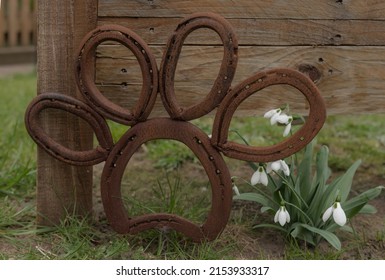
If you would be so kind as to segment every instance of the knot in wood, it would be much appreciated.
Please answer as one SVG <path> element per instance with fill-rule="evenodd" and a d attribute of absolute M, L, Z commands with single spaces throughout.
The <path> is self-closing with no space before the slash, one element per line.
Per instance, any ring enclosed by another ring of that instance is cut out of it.
<path fill-rule="evenodd" d="M 298 70 L 306 75 L 315 83 L 316 83 L 320 80 L 322 75 L 320 71 L 316 66 L 309 64 L 301 64 L 298 66 Z"/>

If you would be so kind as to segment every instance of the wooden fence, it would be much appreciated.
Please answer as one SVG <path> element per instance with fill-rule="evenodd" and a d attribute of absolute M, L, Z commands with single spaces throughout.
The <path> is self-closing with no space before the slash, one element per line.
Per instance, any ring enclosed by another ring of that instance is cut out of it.
<path fill-rule="evenodd" d="M 1 0 L 0 19 L 0 64 L 5 64 L 17 62 L 31 62 L 31 60 L 35 60 L 37 33 L 36 16 L 36 0 Z"/>
<path fill-rule="evenodd" d="M 130 28 L 146 41 L 155 55 L 159 65 L 168 37 L 181 18 L 195 12 L 215 12 L 228 19 L 238 35 L 239 49 L 239 60 L 233 86 L 257 71 L 277 67 L 288 67 L 297 69 L 309 75 L 319 88 L 326 102 L 328 114 L 385 113 L 385 1 L 371 0 L 362 1 L 344 0 L 271 1 L 245 0 L 205 0 L 185 1 L 163 0 L 91 0 L 79 1 L 39 0 L 38 81 L 38 92 L 55 92 L 76 96 L 76 89 L 73 72 L 75 51 L 84 35 L 94 28 L 104 24 L 119 24 Z M 79 213 L 88 213 L 92 207 L 92 173 L 90 168 L 69 166 L 58 162 L 39 150 L 38 163 L 38 210 L 48 221 L 55 222 L 76 204 Z M 213 33 L 199 30 L 192 33 L 183 48 L 176 74 L 176 91 L 181 104 L 201 99 L 209 90 L 218 71 L 223 48 L 218 44 L 218 38 Z M 103 94 L 124 106 L 132 105 L 141 82 L 140 71 L 130 52 L 116 44 L 106 43 L 97 49 L 95 81 Z M 61 114 L 46 115 L 44 123 L 49 134 L 70 147 L 86 149 L 92 145 L 92 134 L 77 122 Z M 253 115 L 288 102 L 295 113 L 306 112 L 307 108 L 302 97 L 290 88 L 274 86 L 240 108 L 239 113 Z M 161 115 L 165 112 L 158 98 L 153 115 Z M 23 35 L 17 35 L 12 40 L 23 41 Z M 9 32 L 8 42 L 12 42 Z"/>
<path fill-rule="evenodd" d="M 313 74 L 313 79 L 321 91 L 326 102 L 329 113 L 333 114 L 384 111 L 385 101 L 384 95 L 385 59 L 385 2 L 373 0 L 363 1 L 310 0 L 306 1 L 216 1 L 198 0 L 188 2 L 167 0 L 147 1 L 99 0 L 98 24 L 117 23 L 131 28 L 141 36 L 149 45 L 160 60 L 167 38 L 181 18 L 193 12 L 204 11 L 216 12 L 227 18 L 234 27 L 239 39 L 239 60 L 234 85 L 253 73 L 265 69 L 275 67 L 289 67 Z M 218 37 L 212 32 L 206 33 L 198 31 L 189 41 L 182 54 L 184 63 L 181 63 L 176 76 L 178 86 L 177 90 L 183 98 L 200 99 L 208 91 L 219 68 L 219 63 L 223 49 L 217 45 Z M 98 54 L 96 80 L 104 93 L 128 106 L 132 105 L 126 97 L 131 88 L 135 93 L 138 77 L 128 77 L 128 73 L 136 73 L 130 69 L 125 72 L 120 70 L 132 65 L 125 49 L 115 45 L 101 48 Z M 250 114 L 261 113 L 257 108 L 280 106 L 283 101 L 278 95 L 286 92 L 287 102 L 298 112 L 305 112 L 302 98 L 290 90 L 274 87 L 265 94 L 271 96 L 268 100 L 258 99 L 245 105 L 241 114 Z M 162 111 L 162 105 L 160 101 L 156 105 L 158 112 Z"/>

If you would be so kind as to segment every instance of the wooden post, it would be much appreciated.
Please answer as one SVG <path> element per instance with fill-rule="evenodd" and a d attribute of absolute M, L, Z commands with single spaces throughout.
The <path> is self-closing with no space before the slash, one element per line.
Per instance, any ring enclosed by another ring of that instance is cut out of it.
<path fill-rule="evenodd" d="M 79 97 L 74 78 L 75 53 L 82 37 L 92 29 L 96 27 L 97 19 L 97 0 L 74 1 L 70 0 L 38 0 L 38 42 L 37 47 L 38 93 L 53 92 Z M 92 167 L 77 167 L 64 164 L 54 159 L 39 148 L 38 153 L 37 198 L 38 224 L 43 225 L 57 224 L 69 214 L 85 216 L 92 212 Z M 91 149 L 93 137 L 92 132 L 84 123 L 77 118 L 67 113 L 48 110 L 41 116 L 41 122 L 46 132 L 57 141 L 72 149 L 81 150 Z"/>

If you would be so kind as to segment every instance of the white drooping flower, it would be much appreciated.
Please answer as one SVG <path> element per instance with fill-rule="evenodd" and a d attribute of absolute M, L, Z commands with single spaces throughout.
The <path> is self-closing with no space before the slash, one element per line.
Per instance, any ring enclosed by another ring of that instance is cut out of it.
<path fill-rule="evenodd" d="M 286 125 L 284 130 L 283 135 L 285 137 L 290 133 L 292 125 L 293 117 L 291 116 L 289 116 L 284 113 L 281 113 L 277 118 L 277 123 L 281 124 Z"/>
<path fill-rule="evenodd" d="M 264 114 L 264 118 L 266 118 L 270 119 L 270 121 L 271 125 L 272 125 L 276 124 L 277 120 L 277 119 L 280 115 L 282 111 L 280 108 L 276 108 L 278 109 L 274 109 L 270 110 Z"/>
<path fill-rule="evenodd" d="M 282 109 L 278 108 L 276 109 L 274 109 L 270 110 L 264 114 L 264 118 L 269 118 L 270 120 L 271 125 L 274 125 L 278 123 L 281 124 L 286 125 L 284 130 L 283 135 L 285 137 L 290 133 L 293 119 L 293 117 L 288 115 L 284 113 L 282 113 Z"/>
<path fill-rule="evenodd" d="M 284 113 L 279 114 L 276 118 L 276 122 L 282 124 L 287 124 L 289 121 L 291 117 Z"/>
<path fill-rule="evenodd" d="M 346 215 L 340 204 L 341 203 L 337 201 L 335 202 L 334 202 L 332 206 L 327 209 L 324 213 L 322 217 L 323 221 L 326 222 L 332 215 L 333 217 L 333 219 L 338 225 L 343 226 L 346 224 L 347 220 Z"/>
<path fill-rule="evenodd" d="M 274 217 L 274 221 L 275 223 L 279 222 L 280 225 L 283 226 L 287 223 L 291 222 L 290 221 L 290 215 L 285 206 L 283 205 L 284 206 L 280 206 L 279 210 L 276 213 Z"/>
<path fill-rule="evenodd" d="M 259 166 L 258 168 L 253 174 L 251 178 L 251 185 L 253 185 L 253 186 L 259 183 L 260 183 L 266 186 L 268 185 L 268 179 L 267 174 L 264 167 L 263 166 Z"/>
<path fill-rule="evenodd" d="M 290 174 L 290 169 L 284 160 L 276 160 L 278 161 L 271 162 L 267 164 L 266 172 L 269 173 L 272 171 L 279 172 L 277 171 L 282 170 L 286 176 L 289 176 Z"/>
<path fill-rule="evenodd" d="M 235 194 L 235 195 L 239 196 L 240 194 L 238 187 L 237 187 L 234 183 L 232 188 Z"/>
<path fill-rule="evenodd" d="M 291 130 L 293 117 L 292 119 L 291 117 L 286 125 L 283 133 L 283 137 L 286 137 L 288 134 L 289 136 L 289 134 Z"/>

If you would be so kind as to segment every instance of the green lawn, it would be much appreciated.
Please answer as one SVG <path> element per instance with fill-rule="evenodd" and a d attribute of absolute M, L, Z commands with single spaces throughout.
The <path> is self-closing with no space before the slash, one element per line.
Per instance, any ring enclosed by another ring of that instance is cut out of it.
<path fill-rule="evenodd" d="M 0 78 L 0 125 L 1 129 L 0 172 L 0 259 L 259 259 L 332 259 L 349 258 L 353 259 L 384 258 L 385 222 L 384 193 L 374 203 L 378 210 L 376 215 L 366 216 L 354 222 L 355 234 L 340 232 L 344 249 L 337 251 L 325 244 L 315 248 L 292 242 L 285 242 L 285 238 L 277 232 L 269 230 L 252 230 L 252 225 L 272 218 L 260 213 L 258 205 L 239 201 L 234 202 L 231 218 L 226 229 L 218 239 L 210 243 L 194 244 L 173 232 L 148 231 L 134 236 L 123 236 L 113 232 L 104 218 L 98 193 L 98 183 L 101 167 L 95 167 L 95 216 L 93 221 L 69 217 L 55 228 L 37 228 L 35 224 L 36 170 L 36 147 L 27 134 L 24 125 L 24 110 L 36 93 L 36 76 L 32 74 Z M 202 169 L 195 157 L 187 148 L 174 141 L 161 140 L 148 143 L 139 153 L 134 163 L 128 166 L 122 184 L 131 213 L 145 213 L 149 211 L 171 211 L 198 221 L 203 220 L 210 201 L 207 178 L 201 179 Z M 317 139 L 317 143 L 328 145 L 331 152 L 330 165 L 336 174 L 347 169 L 356 159 L 363 159 L 354 182 L 354 192 L 359 193 L 369 187 L 385 184 L 385 115 L 364 115 L 360 116 L 330 116 Z M 250 117 L 234 122 L 232 129 L 237 129 L 251 144 L 266 145 L 281 136 L 282 128 L 273 128 L 267 123 Z M 230 171 L 249 180 L 252 173 L 247 164 L 228 159 Z M 195 123 L 209 134 L 211 119 L 207 119 Z M 112 125 L 115 139 L 125 131 L 122 126 Z"/>

